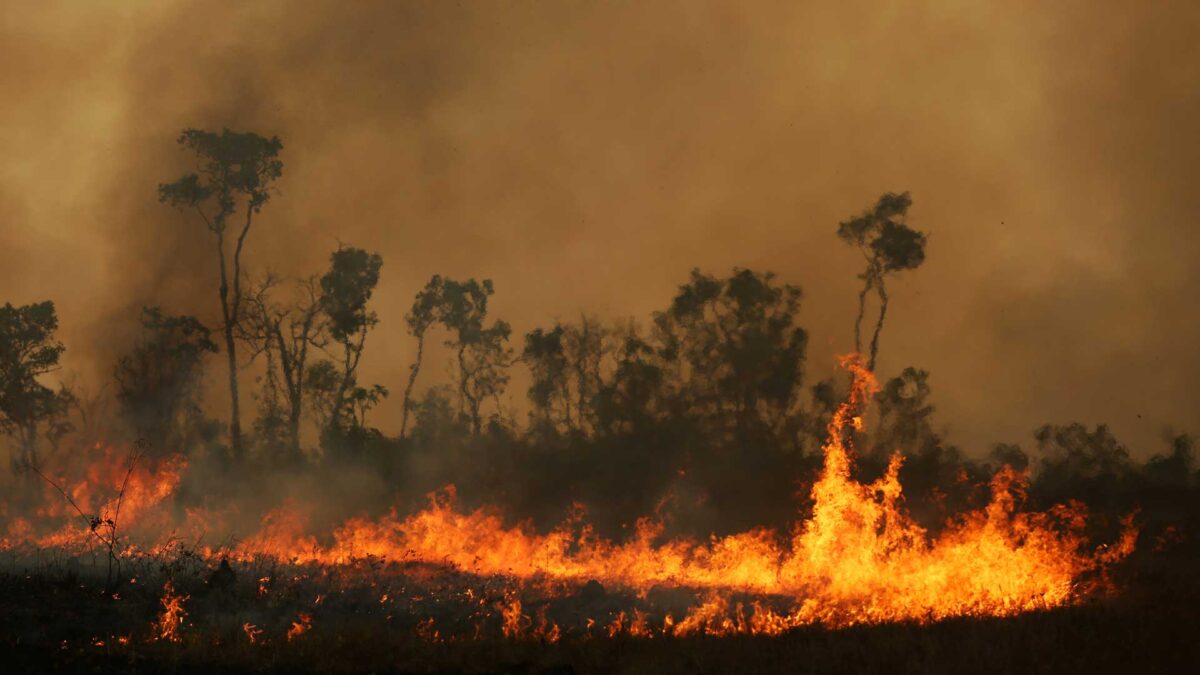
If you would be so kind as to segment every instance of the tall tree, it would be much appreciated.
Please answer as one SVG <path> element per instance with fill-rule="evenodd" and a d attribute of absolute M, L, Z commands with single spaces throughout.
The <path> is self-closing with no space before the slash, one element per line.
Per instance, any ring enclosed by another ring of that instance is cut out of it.
<path fill-rule="evenodd" d="M 357 371 L 364 351 L 367 334 L 378 322 L 378 315 L 368 309 L 368 304 L 379 279 L 382 259 L 379 254 L 352 247 L 340 247 L 331 255 L 329 271 L 319 280 L 321 292 L 319 304 L 327 323 L 327 329 L 333 341 L 341 346 L 340 364 L 334 368 L 337 374 L 331 381 L 329 367 L 319 364 L 310 381 L 325 388 L 329 409 L 329 424 L 342 428 L 352 426 L 365 415 L 366 411 L 388 393 L 380 385 L 366 390 L 357 385 Z"/>
<path fill-rule="evenodd" d="M 58 322 L 53 301 L 45 301 L 17 307 L 7 303 L 0 310 L 0 431 L 17 441 L 17 452 L 11 463 L 15 473 L 38 468 L 38 439 L 42 430 L 53 440 L 70 429 L 66 414 L 72 399 L 65 389 L 53 390 L 39 382 L 40 377 L 57 369 L 65 346 L 55 338 Z"/>
<path fill-rule="evenodd" d="M 479 434 L 482 428 L 481 404 L 488 398 L 498 400 L 508 382 L 507 368 L 512 361 L 512 351 L 507 344 L 512 331 L 507 321 L 497 320 L 485 328 L 488 298 L 495 292 L 490 278 L 480 282 L 473 279 L 463 282 L 445 279 L 442 287 L 441 320 L 454 337 L 445 344 L 455 351 L 458 368 L 459 411 L 470 420 L 473 433 Z"/>
<path fill-rule="evenodd" d="M 226 129 L 219 133 L 186 128 L 178 138 L 178 144 L 196 154 L 199 171 L 186 174 L 172 183 L 159 184 L 159 200 L 181 210 L 195 212 L 215 237 L 220 276 L 219 293 L 228 366 L 228 374 L 231 403 L 230 422 L 231 451 L 236 459 L 243 456 L 238 390 L 236 328 L 241 317 L 242 301 L 242 253 L 255 216 L 269 200 L 271 184 L 281 176 L 283 165 L 278 156 L 283 144 L 277 137 L 266 138 L 252 132 L 240 133 Z M 240 209 L 245 213 L 240 224 L 230 231 L 231 221 Z M 228 235 L 234 235 L 232 256 L 229 251 Z"/>
<path fill-rule="evenodd" d="M 867 297 L 873 289 L 879 298 L 879 311 L 869 347 L 868 369 L 874 369 L 877 356 L 880 336 L 888 308 L 889 298 L 886 287 L 886 277 L 890 274 L 919 267 L 925 260 L 926 234 L 908 227 L 904 222 L 912 200 L 908 192 L 898 194 L 889 192 L 881 196 L 872 208 L 853 218 L 839 224 L 838 237 L 859 249 L 866 261 L 866 269 L 860 275 L 863 285 L 858 297 L 858 311 L 855 324 L 855 351 L 862 353 L 862 327 Z"/>
<path fill-rule="evenodd" d="M 435 274 L 417 295 L 410 310 L 405 318 L 408 333 L 417 339 L 417 351 L 413 362 L 410 366 L 409 376 L 405 387 L 400 435 L 403 439 L 407 433 L 408 422 L 413 403 L 412 395 L 423 359 L 426 333 L 441 317 L 444 298 L 444 282 L 441 276 Z"/>
<path fill-rule="evenodd" d="M 116 395 L 122 415 L 141 437 L 149 441 L 148 447 L 159 452 L 175 452 L 189 430 L 200 421 L 199 389 L 204 361 L 208 354 L 217 352 L 217 347 L 211 338 L 211 330 L 194 317 L 166 315 L 157 307 L 143 308 L 142 323 L 143 333 L 132 350 L 118 360 L 114 374 L 117 385 Z"/>

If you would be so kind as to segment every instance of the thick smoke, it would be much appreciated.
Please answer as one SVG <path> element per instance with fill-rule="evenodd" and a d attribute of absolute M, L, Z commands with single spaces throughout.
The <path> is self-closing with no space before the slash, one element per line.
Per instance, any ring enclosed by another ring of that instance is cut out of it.
<path fill-rule="evenodd" d="M 1135 448 L 1157 448 L 1162 428 L 1198 413 L 1191 391 L 1200 327 L 1194 311 L 1197 198 L 1189 177 L 1200 147 L 1197 50 L 1182 8 L 1080 3 L 1039 6 L 966 5 L 880 10 L 855 3 L 701 6 L 692 3 L 518 4 L 396 3 L 112 3 L 107 5 L 7 3 L 0 26 L 0 91 L 9 103 L 0 113 L 0 283 L 13 303 L 51 298 L 58 302 L 70 372 L 98 384 L 134 333 L 141 304 L 157 304 L 216 320 L 212 244 L 197 223 L 156 204 L 155 187 L 185 166 L 173 140 L 183 126 L 255 130 L 284 139 L 285 174 L 246 255 L 253 269 L 300 275 L 318 270 L 339 240 L 382 252 L 386 267 L 376 301 L 382 323 L 370 346 L 362 379 L 399 386 L 413 352 L 401 320 L 414 292 L 434 273 L 495 279 L 494 313 L 513 322 L 518 334 L 553 317 L 643 315 L 665 304 L 690 269 L 769 268 L 806 289 L 804 322 L 813 335 L 809 363 L 817 372 L 849 343 L 858 260 L 833 237 L 836 222 L 889 188 L 914 192 L 913 221 L 932 233 L 929 264 L 897 285 L 880 365 L 885 376 L 913 363 L 935 373 L 940 413 L 953 440 L 975 450 L 997 440 L 1021 441 L 1042 421 L 1106 421 Z M 374 417 L 387 432 L 399 425 L 395 396 Z M 434 352 L 428 372 L 439 371 L 447 356 Z M 210 387 L 214 412 L 223 406 L 219 387 Z"/>

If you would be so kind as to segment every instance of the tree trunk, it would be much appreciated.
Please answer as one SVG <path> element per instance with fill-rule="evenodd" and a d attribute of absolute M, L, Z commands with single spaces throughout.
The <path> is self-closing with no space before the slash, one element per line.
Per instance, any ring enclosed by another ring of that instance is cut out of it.
<path fill-rule="evenodd" d="M 231 406 L 230 427 L 231 454 L 234 459 L 240 460 L 242 455 L 242 446 L 236 360 L 236 342 L 234 334 L 235 318 L 231 311 L 229 300 L 229 290 L 227 268 L 222 234 L 218 233 L 217 244 L 221 275 L 219 291 L 221 305 L 228 366 L 228 374 Z"/>
<path fill-rule="evenodd" d="M 39 468 L 37 456 L 37 442 L 36 423 L 28 424 L 21 424 L 19 444 L 20 448 L 20 458 L 18 462 L 18 467 L 19 472 L 23 472 L 28 471 L 32 468 Z"/>
<path fill-rule="evenodd" d="M 407 425 L 409 417 L 411 397 L 423 358 L 424 335 L 424 331 L 417 333 L 417 354 L 414 362 L 410 367 L 410 372 L 404 395 L 403 403 L 402 420 L 400 435 L 402 439 L 406 437 Z"/>
<path fill-rule="evenodd" d="M 887 311 L 889 298 L 882 277 L 878 280 L 877 289 L 880 299 L 880 309 L 877 322 L 874 331 L 870 347 L 870 354 L 868 364 L 868 370 L 874 371 L 875 367 L 880 335 Z"/>
<path fill-rule="evenodd" d="M 854 331 L 854 337 L 855 353 L 862 353 L 861 336 L 861 326 L 865 312 L 865 302 L 866 296 L 872 285 L 872 283 L 869 270 L 864 280 L 864 285 L 858 296 L 858 310 L 855 322 Z"/>
<path fill-rule="evenodd" d="M 481 424 L 479 417 L 479 402 L 470 394 L 469 381 L 471 376 L 466 366 L 465 353 L 466 345 L 460 342 L 457 355 L 460 372 L 460 414 L 466 414 L 469 406 L 469 412 L 472 425 L 472 434 L 479 435 Z"/>
<path fill-rule="evenodd" d="M 295 355 L 290 354 L 282 333 L 281 323 L 274 323 L 269 329 L 274 337 L 280 357 L 281 368 L 285 382 L 285 388 L 288 398 L 289 406 L 288 431 L 290 448 L 298 458 L 300 450 L 300 425 L 302 398 L 304 352 L 302 348 L 299 354 Z"/>
<path fill-rule="evenodd" d="M 240 460 L 242 456 L 242 438 L 241 434 L 239 396 L 237 376 L 236 343 L 231 322 L 226 322 L 224 333 L 225 337 L 228 365 L 231 406 L 230 436 L 231 440 L 231 451 L 234 458 Z"/>

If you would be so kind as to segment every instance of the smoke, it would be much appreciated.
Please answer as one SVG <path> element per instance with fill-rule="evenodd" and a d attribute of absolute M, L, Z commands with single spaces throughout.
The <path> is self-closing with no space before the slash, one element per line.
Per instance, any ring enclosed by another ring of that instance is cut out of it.
<path fill-rule="evenodd" d="M 68 349 L 67 369 L 99 382 L 135 330 L 141 304 L 158 304 L 217 323 L 212 243 L 199 223 L 156 203 L 155 188 L 188 168 L 173 140 L 183 127 L 249 129 L 284 139 L 285 174 L 251 237 L 247 257 L 251 268 L 296 275 L 318 272 L 339 240 L 380 252 L 386 262 L 375 300 L 382 323 L 369 342 L 362 380 L 398 386 L 413 354 L 401 320 L 414 294 L 432 273 L 495 279 L 494 311 L 522 333 L 540 322 L 588 313 L 641 317 L 666 304 L 691 267 L 770 269 L 806 290 L 804 321 L 813 338 L 809 369 L 818 377 L 849 344 L 858 259 L 834 237 L 835 224 L 889 189 L 913 191 L 912 224 L 932 233 L 927 265 L 897 282 L 879 361 L 884 377 L 912 364 L 927 368 L 951 439 L 975 450 L 999 440 L 1021 441 L 1042 421 L 1106 421 L 1135 448 L 1156 448 L 1164 425 L 1193 419 L 1200 410 L 1191 392 L 1200 322 L 1194 310 L 1199 241 L 1191 235 L 1199 205 L 1189 178 L 1200 148 L 1200 61 L 1187 5 L 954 3 L 917 8 L 870 4 L 522 3 L 109 3 L 5 3 L 0 30 L 0 151 L 0 279 L 7 301 L 56 300 Z M 387 432 L 398 428 L 398 399 L 391 400 L 373 418 Z M 434 353 L 427 372 L 439 371 L 446 355 Z"/>

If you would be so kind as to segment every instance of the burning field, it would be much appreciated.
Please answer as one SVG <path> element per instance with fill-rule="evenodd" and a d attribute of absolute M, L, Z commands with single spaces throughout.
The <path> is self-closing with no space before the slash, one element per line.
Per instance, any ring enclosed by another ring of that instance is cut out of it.
<path fill-rule="evenodd" d="M 270 509 L 255 530 L 241 535 L 222 526 L 238 514 L 173 506 L 188 463 L 177 457 L 152 461 L 138 453 L 97 444 L 82 476 L 47 475 L 34 515 L 9 517 L 0 548 L 11 594 L 64 611 L 79 622 L 51 645 L 63 654 L 90 653 L 89 658 L 145 659 L 184 650 L 195 658 L 209 649 L 228 650 L 234 662 L 270 652 L 272 667 L 296 668 L 308 642 L 377 655 L 383 644 L 404 644 L 405 654 L 382 662 L 407 665 L 440 649 L 438 667 L 464 667 L 445 655 L 475 654 L 486 644 L 490 660 L 510 649 L 577 661 L 579 651 L 615 643 L 634 654 L 652 644 L 682 644 L 694 639 L 756 640 L 855 634 L 868 642 L 892 629 L 950 632 L 1030 614 L 1036 622 L 1113 603 L 1124 591 L 1117 577 L 1139 540 L 1137 515 L 1125 516 L 1114 540 L 1094 541 L 1086 507 L 1076 501 L 1036 513 L 1023 509 L 1026 476 L 1009 467 L 995 473 L 985 507 L 954 515 L 937 533 L 928 532 L 906 513 L 896 454 L 880 479 L 865 484 L 855 479 L 854 444 L 877 383 L 855 355 L 842 361 L 854 383 L 828 425 L 823 468 L 811 488 L 811 511 L 785 532 L 764 528 L 703 540 L 669 537 L 660 521 L 643 517 L 622 541 L 597 535 L 581 505 L 554 530 L 539 534 L 529 522 L 508 524 L 500 508 L 462 509 L 452 485 L 430 496 L 428 507 L 407 515 L 350 518 L 329 532 L 311 532 L 299 503 Z M 25 638 L 44 647 L 51 630 Z M 31 626 L 11 626 L 12 635 L 31 632 Z"/>
<path fill-rule="evenodd" d="M 1200 463 L 1197 458 L 1200 315 L 1200 193 L 1191 177 L 1200 155 L 1200 3 L 562 2 L 4 1 L 0 17 L 0 368 L 0 673 L 953 673 L 1200 672 Z"/>

